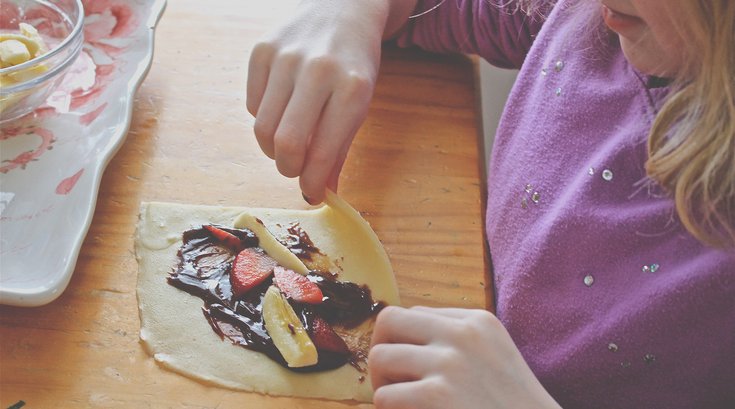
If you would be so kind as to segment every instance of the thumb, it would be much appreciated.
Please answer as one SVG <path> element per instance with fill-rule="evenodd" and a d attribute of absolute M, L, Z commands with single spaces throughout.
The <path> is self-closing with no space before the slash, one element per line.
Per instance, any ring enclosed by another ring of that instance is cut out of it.
<path fill-rule="evenodd" d="M 327 182 L 327 187 L 334 192 L 337 193 L 339 178 L 341 172 L 344 164 L 352 141 L 349 140 L 344 143 L 339 152 L 337 159 L 333 168 L 328 177 Z"/>

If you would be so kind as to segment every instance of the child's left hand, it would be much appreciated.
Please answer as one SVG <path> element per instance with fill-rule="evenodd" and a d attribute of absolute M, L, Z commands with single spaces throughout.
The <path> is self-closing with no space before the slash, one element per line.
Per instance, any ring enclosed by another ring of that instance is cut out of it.
<path fill-rule="evenodd" d="M 374 402 L 377 409 L 434 408 L 560 408 L 531 371 L 504 327 L 494 315 L 483 310 L 417 307 L 406 309 L 398 307 L 387 307 L 378 316 L 373 336 L 373 345 L 370 351 L 368 361 L 374 393 Z"/>

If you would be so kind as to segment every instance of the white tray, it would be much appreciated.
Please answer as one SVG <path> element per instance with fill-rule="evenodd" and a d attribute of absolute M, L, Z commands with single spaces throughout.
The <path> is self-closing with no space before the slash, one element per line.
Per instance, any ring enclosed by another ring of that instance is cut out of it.
<path fill-rule="evenodd" d="M 61 89 L 56 92 L 32 115 L 11 124 L 6 124 L 0 132 L 0 303 L 21 306 L 39 306 L 53 301 L 64 291 L 73 273 L 80 248 L 92 220 L 102 173 L 112 157 L 123 142 L 130 124 L 134 95 L 146 74 L 152 61 L 154 30 L 165 6 L 165 0 L 85 0 L 85 46 L 80 56 L 65 78 Z"/>

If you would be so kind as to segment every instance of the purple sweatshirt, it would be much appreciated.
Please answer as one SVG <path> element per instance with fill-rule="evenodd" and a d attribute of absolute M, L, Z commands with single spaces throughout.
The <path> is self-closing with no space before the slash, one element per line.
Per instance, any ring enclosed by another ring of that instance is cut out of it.
<path fill-rule="evenodd" d="M 530 19 L 521 12 L 500 11 L 487 0 L 446 0 L 441 7 L 413 20 L 397 40 L 401 46 L 416 45 L 432 51 L 476 53 L 495 65 L 521 68 L 498 129 L 488 177 L 487 235 L 493 264 L 498 315 L 541 383 L 564 408 L 735 408 L 735 252 L 707 248 L 690 235 L 677 219 L 673 201 L 645 176 L 644 164 L 647 158 L 646 141 L 653 120 L 668 91 L 634 69 L 626 60 L 614 35 L 607 35 L 577 19 L 562 0 L 546 18 Z M 420 1 L 417 12 L 431 8 L 438 0 Z"/>

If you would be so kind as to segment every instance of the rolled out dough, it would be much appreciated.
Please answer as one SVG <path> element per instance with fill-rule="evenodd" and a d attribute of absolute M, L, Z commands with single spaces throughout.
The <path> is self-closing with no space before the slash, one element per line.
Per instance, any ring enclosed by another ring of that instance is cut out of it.
<path fill-rule="evenodd" d="M 275 395 L 371 402 L 372 390 L 368 375 L 361 373 L 348 364 L 331 371 L 303 374 L 291 372 L 269 359 L 266 355 L 237 346 L 219 338 L 206 321 L 201 310 L 203 300 L 167 284 L 166 277 L 178 264 L 177 253 L 185 230 L 208 223 L 233 226 L 242 214 L 249 214 L 261 220 L 269 232 L 276 236 L 285 235 L 288 226 L 297 221 L 316 246 L 333 261 L 331 271 L 338 273 L 338 279 L 367 285 L 371 289 L 374 300 L 398 305 L 399 297 L 391 265 L 385 251 L 367 222 L 345 202 L 330 192 L 325 205 L 314 210 L 300 210 L 220 207 L 153 202 L 142 203 L 135 241 L 136 256 L 139 264 L 138 297 L 141 326 L 140 336 L 145 349 L 164 367 L 207 383 L 242 390 Z"/>

